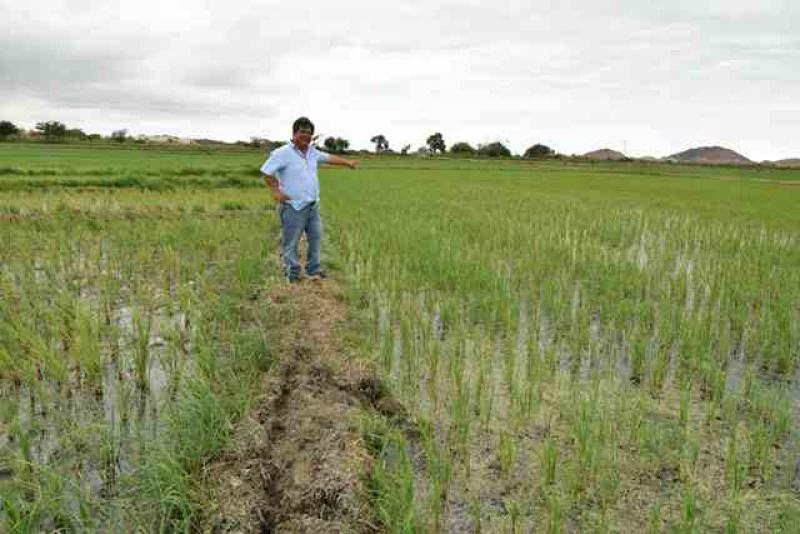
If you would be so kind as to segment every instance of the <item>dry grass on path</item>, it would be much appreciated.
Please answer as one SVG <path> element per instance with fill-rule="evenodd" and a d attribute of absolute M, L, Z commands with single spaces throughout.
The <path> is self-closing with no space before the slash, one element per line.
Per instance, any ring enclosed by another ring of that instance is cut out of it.
<path fill-rule="evenodd" d="M 342 327 L 344 312 L 335 281 L 310 282 L 276 287 L 259 297 L 263 305 L 273 307 L 275 352 L 279 361 L 264 378 L 261 396 L 241 421 L 232 447 L 206 469 L 203 477 L 213 506 L 207 511 L 202 530 L 214 532 L 373 532 L 379 529 L 369 506 L 365 486 L 373 461 L 364 445 L 359 427 L 361 416 L 370 409 L 389 415 L 400 413 L 401 407 L 386 394 L 385 389 L 365 362 L 345 356 L 337 331 Z"/>

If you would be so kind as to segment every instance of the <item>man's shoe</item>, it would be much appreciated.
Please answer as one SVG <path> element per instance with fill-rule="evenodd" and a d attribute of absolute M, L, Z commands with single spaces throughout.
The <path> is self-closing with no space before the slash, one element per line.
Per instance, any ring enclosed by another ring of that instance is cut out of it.
<path fill-rule="evenodd" d="M 313 281 L 319 281 L 327 279 L 327 274 L 323 271 L 318 271 L 317 273 L 310 275 L 309 274 L 309 279 Z"/>

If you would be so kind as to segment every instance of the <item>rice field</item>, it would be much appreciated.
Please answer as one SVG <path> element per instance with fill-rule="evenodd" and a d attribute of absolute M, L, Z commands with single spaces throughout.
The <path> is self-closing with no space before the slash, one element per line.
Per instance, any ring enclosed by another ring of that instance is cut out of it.
<path fill-rule="evenodd" d="M 148 189 L 139 185 L 107 186 L 118 178 L 140 180 L 146 153 L 65 150 L 52 153 L 36 147 L 29 165 L 4 167 L 0 197 L 0 392 L 0 472 L 2 532 L 172 530 L 187 529 L 198 507 L 191 495 L 191 475 L 204 460 L 225 446 L 233 424 L 246 407 L 252 382 L 272 361 L 262 327 L 266 314 L 248 304 L 253 293 L 277 280 L 272 248 L 276 225 L 265 197 L 254 190 L 193 187 Z M 169 166 L 169 154 L 157 168 L 167 176 L 148 176 L 157 183 L 184 174 Z M 74 155 L 80 158 L 73 169 L 63 162 Z M 3 146 L 0 161 L 14 160 Z M 43 175 L 54 179 L 46 185 L 36 182 Z M 36 166 L 36 157 L 46 158 L 45 168 Z M 120 165 L 114 157 L 130 157 Z"/>
<path fill-rule="evenodd" d="M 364 161 L 359 171 L 322 170 L 325 252 L 348 294 L 352 341 L 374 364 L 415 421 L 411 433 L 380 417 L 359 422 L 376 458 L 369 498 L 383 529 L 393 532 L 796 531 L 800 520 L 800 198 L 800 171 L 654 164 L 492 161 L 385 158 Z M 0 482 L 3 520 L 15 530 L 186 530 L 201 504 L 192 493 L 192 472 L 227 445 L 232 427 L 248 404 L 255 378 L 273 359 L 264 327 L 270 312 L 252 304 L 253 293 L 279 283 L 276 218 L 257 172 L 264 155 L 254 151 L 165 151 L 0 145 Z"/>
<path fill-rule="evenodd" d="M 560 532 L 565 531 L 796 531 L 800 482 L 798 357 L 800 353 L 800 188 L 756 181 L 753 171 L 723 170 L 736 178 L 719 180 L 720 169 L 607 167 L 578 169 L 512 164 L 501 168 L 448 168 L 443 165 L 407 172 L 379 170 L 326 184 L 335 243 L 370 332 L 368 346 L 402 400 L 419 417 L 426 465 L 420 473 L 396 459 L 388 460 L 381 482 L 388 512 L 385 520 L 396 531 Z M 402 450 L 414 450 L 397 435 Z"/>

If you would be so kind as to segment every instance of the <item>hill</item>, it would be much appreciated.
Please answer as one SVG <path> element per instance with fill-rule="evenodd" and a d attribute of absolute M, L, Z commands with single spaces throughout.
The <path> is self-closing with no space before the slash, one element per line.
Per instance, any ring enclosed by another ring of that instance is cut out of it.
<path fill-rule="evenodd" d="M 608 160 L 617 161 L 627 159 L 627 156 L 620 152 L 606 148 L 601 149 L 589 152 L 583 155 L 584 158 L 595 160 L 599 160 L 608 161 Z"/>
<path fill-rule="evenodd" d="M 663 159 L 669 161 L 673 161 L 687 163 L 719 164 L 751 164 L 753 162 L 744 156 L 730 149 L 718 146 L 704 147 L 692 148 L 669 156 Z"/>
<path fill-rule="evenodd" d="M 800 158 L 791 158 L 787 159 L 778 160 L 771 163 L 778 167 L 795 167 L 800 168 Z"/>

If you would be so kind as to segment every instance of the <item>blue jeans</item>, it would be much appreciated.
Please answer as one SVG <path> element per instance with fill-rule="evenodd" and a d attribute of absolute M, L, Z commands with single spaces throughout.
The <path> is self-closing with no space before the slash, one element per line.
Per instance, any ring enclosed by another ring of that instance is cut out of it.
<path fill-rule="evenodd" d="M 317 202 L 297 211 L 290 204 L 284 203 L 279 204 L 279 216 L 281 224 L 281 248 L 284 271 L 287 278 L 292 279 L 298 279 L 300 274 L 300 267 L 298 245 L 301 235 L 305 231 L 308 243 L 306 267 L 307 275 L 312 276 L 320 272 L 320 248 L 322 236 L 322 224 L 319 209 L 319 203 Z"/>

